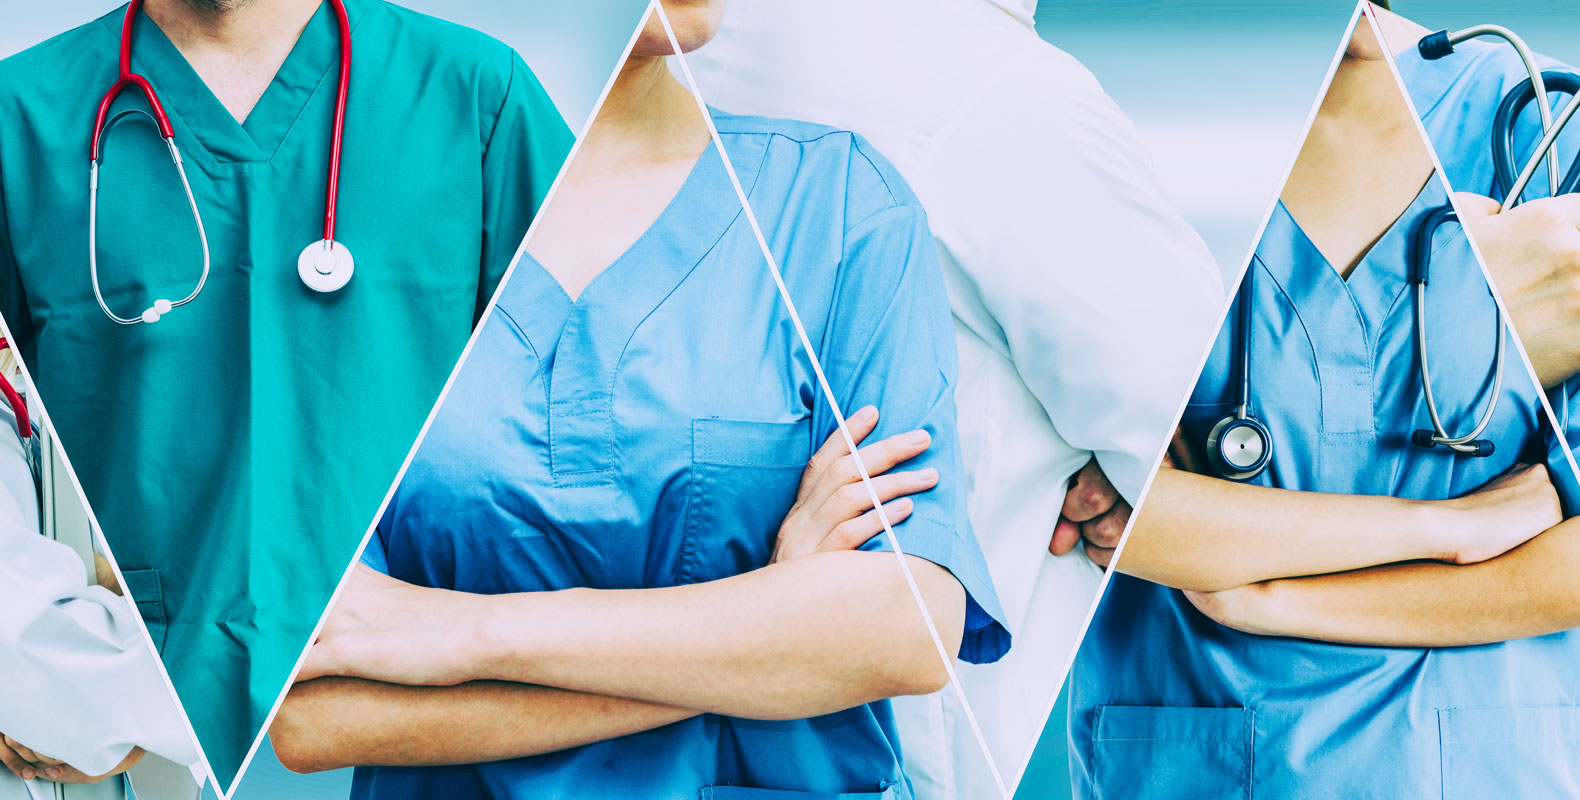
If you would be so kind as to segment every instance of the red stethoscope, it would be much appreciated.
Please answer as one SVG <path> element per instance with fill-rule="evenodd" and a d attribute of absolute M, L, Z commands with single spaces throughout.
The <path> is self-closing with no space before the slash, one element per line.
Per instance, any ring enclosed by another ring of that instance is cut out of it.
<path fill-rule="evenodd" d="M 4 375 L 0 373 L 0 395 L 3 395 L 12 412 L 17 428 L 17 434 L 23 445 L 24 452 L 31 455 L 32 450 L 30 446 L 33 433 L 29 414 L 25 400 Z M 7 339 L 0 337 L 0 352 L 9 349 L 10 345 Z M 31 466 L 31 456 L 29 462 Z"/>
<path fill-rule="evenodd" d="M 123 22 L 119 55 L 119 78 L 99 104 L 94 129 L 91 153 L 89 242 L 90 254 L 90 277 L 95 297 L 102 311 L 117 324 L 154 323 L 173 309 L 194 301 L 205 285 L 210 269 L 209 246 L 203 222 L 174 139 L 174 130 L 153 86 L 146 78 L 132 71 L 131 60 L 134 26 L 144 0 L 130 0 Z M 96 227 L 97 218 L 98 173 L 104 158 L 104 141 L 109 130 L 125 118 L 139 119 L 152 123 L 167 146 L 192 212 L 203 251 L 203 268 L 193 292 L 178 301 L 158 299 L 137 317 L 122 317 L 110 310 L 103 297 L 98 278 Z M 322 239 L 309 244 L 298 258 L 298 274 L 304 284 L 316 292 L 333 292 L 345 286 L 354 272 L 354 260 L 348 248 L 334 240 L 340 166 L 351 63 L 351 40 L 349 20 L 342 0 L 327 0 L 337 16 L 340 40 L 339 83 L 330 154 Z M 117 97 L 129 88 L 136 88 L 145 98 L 150 110 L 130 109 L 109 117 L 109 109 Z"/>

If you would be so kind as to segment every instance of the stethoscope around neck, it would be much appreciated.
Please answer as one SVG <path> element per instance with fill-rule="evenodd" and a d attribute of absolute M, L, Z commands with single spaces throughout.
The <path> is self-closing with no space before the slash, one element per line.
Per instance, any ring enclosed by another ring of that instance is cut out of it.
<path fill-rule="evenodd" d="M 209 277 L 211 265 L 210 247 L 202 217 L 174 136 L 172 124 L 151 82 L 131 69 L 131 58 L 135 23 L 144 0 L 131 0 L 127 7 L 121 31 L 118 79 L 99 103 L 92 139 L 90 178 L 89 239 L 90 279 L 96 302 L 107 317 L 119 325 L 153 324 L 176 308 L 193 302 L 201 293 Z M 190 209 L 202 249 L 202 267 L 192 291 L 178 300 L 158 299 L 138 316 L 124 317 L 114 312 L 104 299 L 99 278 L 97 237 L 99 172 L 104 160 L 108 133 L 123 121 L 142 121 L 152 125 L 166 145 Z M 351 62 L 351 43 L 349 19 L 342 0 L 327 0 L 337 16 L 340 40 L 339 81 L 329 163 L 322 239 L 309 244 L 298 258 L 298 274 L 304 285 L 317 292 L 334 292 L 346 285 L 354 271 L 354 260 L 349 250 L 335 239 L 339 176 Z M 110 106 L 127 89 L 135 89 L 143 95 L 150 110 L 130 109 L 109 117 Z"/>
<path fill-rule="evenodd" d="M 1505 353 L 1505 340 L 1501 308 L 1495 313 L 1497 334 L 1491 395 L 1471 432 L 1459 436 L 1449 432 L 1437 404 L 1431 376 L 1426 318 L 1426 289 L 1430 275 L 1432 240 L 1441 225 L 1457 220 L 1451 207 L 1445 206 L 1430 211 L 1416 227 L 1409 257 L 1411 264 L 1409 279 L 1414 295 L 1414 340 L 1423 401 L 1433 428 L 1414 431 L 1410 438 L 1414 445 L 1430 449 L 1442 445 L 1457 454 L 1479 457 L 1491 456 L 1495 450 L 1493 441 L 1481 437 L 1494 417 L 1501 392 Z M 1248 269 L 1239 296 L 1235 335 L 1238 352 L 1238 398 L 1233 412 L 1216 423 L 1208 434 L 1207 452 L 1211 465 L 1220 476 L 1235 481 L 1252 481 L 1268 468 L 1275 445 L 1270 428 L 1251 412 L 1251 338 L 1257 266 L 1253 263 Z"/>

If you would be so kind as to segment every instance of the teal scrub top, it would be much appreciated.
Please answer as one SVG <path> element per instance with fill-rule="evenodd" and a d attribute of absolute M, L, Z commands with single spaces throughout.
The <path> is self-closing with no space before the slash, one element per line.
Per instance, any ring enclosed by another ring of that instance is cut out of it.
<path fill-rule="evenodd" d="M 362 559 L 367 564 L 413 584 L 483 594 L 591 587 L 610 591 L 711 582 L 764 567 L 813 449 L 837 429 L 716 149 L 710 146 L 670 205 L 643 236 L 572 301 L 545 268 L 523 255 L 421 444 Z M 953 398 L 955 345 L 939 259 L 921 207 L 892 167 L 853 134 L 798 122 L 715 114 L 719 134 L 747 192 L 839 403 L 847 412 L 871 403 L 882 412 L 873 440 L 914 428 L 928 429 L 934 444 L 906 468 L 934 467 L 941 479 L 894 530 L 903 551 L 950 569 L 969 597 L 959 657 L 978 664 L 998 660 L 1011 643 L 987 568 L 968 521 Z M 911 800 L 889 702 L 879 701 L 808 720 L 750 720 L 707 714 L 651 731 L 532 758 L 447 768 L 360 768 L 352 797 L 391 800 L 431 798 L 694 800 L 698 799 Z M 887 549 L 883 536 L 864 549 Z"/>
<path fill-rule="evenodd" d="M 1437 60 L 1426 60 L 1414 46 L 1396 56 L 1399 72 L 1453 190 L 1471 192 L 1502 200 L 1505 191 L 1497 185 L 1492 145 L 1495 117 L 1506 95 L 1529 77 L 1515 49 L 1493 40 L 1474 40 L 1458 44 L 1454 53 Z M 1580 375 L 1575 375 L 1547 392 L 1571 450 L 1580 449 Z M 1522 168 L 1542 136 L 1539 115 L 1534 102 L 1519 115 L 1512 148 L 1517 168 Z M 1580 118 L 1576 118 L 1560 133 L 1555 150 L 1562 175 L 1566 177 L 1580 165 Z M 1525 201 L 1550 195 L 1547 167 L 1542 165 L 1523 193 Z M 1577 73 L 1573 67 L 1539 55 L 1537 62 L 1544 72 Z M 1572 100 L 1561 92 L 1550 93 L 1555 116 Z"/>
<path fill-rule="evenodd" d="M 1075 798 L 1138 800 L 1314 797 L 1437 800 L 1444 798 L 1548 798 L 1580 796 L 1580 630 L 1475 647 L 1368 647 L 1241 633 L 1201 615 L 1181 592 L 1125 575 L 1114 576 L 1072 669 L 1069 723 Z M 1414 307 L 1407 269 L 1418 221 L 1448 198 L 1435 177 L 1344 281 L 1326 261 L 1280 202 L 1250 263 L 1256 277 L 1235 303 L 1255 295 L 1249 334 L 1252 413 L 1271 428 L 1272 463 L 1255 484 L 1298 490 L 1445 500 L 1472 492 L 1521 462 L 1546 463 L 1568 513 L 1574 514 L 1580 489 L 1562 451 L 1552 455 L 1553 427 L 1523 361 L 1510 340 L 1496 414 L 1483 434 L 1496 448 L 1485 458 L 1414 446 L 1411 432 L 1430 427 L 1416 365 Z M 1444 422 L 1455 434 L 1469 429 L 1484 407 L 1493 379 L 1496 305 L 1462 229 L 1449 222 L 1434 236 L 1427 306 L 1431 375 Z M 1201 443 L 1239 401 L 1238 361 L 1243 340 L 1230 312 L 1179 425 L 1188 442 Z"/>
<path fill-rule="evenodd" d="M 132 67 L 152 81 L 173 123 L 212 248 L 212 273 L 199 298 L 153 325 L 117 326 L 94 302 L 88 264 L 88 157 L 96 105 L 116 79 L 122 8 L 0 63 L 0 312 L 36 376 L 40 395 L 218 778 L 225 785 L 233 778 L 357 546 L 568 150 L 572 137 L 547 95 L 516 53 L 484 35 L 375 0 L 346 0 L 354 42 L 336 237 L 356 256 L 356 275 L 339 293 L 316 294 L 300 283 L 295 263 L 302 249 L 320 238 L 340 46 L 332 9 L 320 7 L 245 124 L 235 121 L 155 24 L 143 17 L 136 27 Z M 195 285 L 202 264 L 195 229 L 166 149 L 151 127 L 130 120 L 108 133 L 100 194 L 99 267 L 105 301 L 122 316 L 137 315 L 156 298 L 181 298 Z M 145 107 L 131 91 L 114 109 Z"/>

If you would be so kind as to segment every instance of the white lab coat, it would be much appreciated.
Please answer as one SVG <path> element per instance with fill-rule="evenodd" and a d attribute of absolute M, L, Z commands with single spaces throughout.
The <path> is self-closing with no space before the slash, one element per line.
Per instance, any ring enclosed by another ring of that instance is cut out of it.
<path fill-rule="evenodd" d="M 129 776 L 141 800 L 173 800 L 198 796 L 194 770 L 184 766 L 200 761 L 191 736 L 160 673 L 131 602 L 97 586 L 87 586 L 83 561 L 71 548 L 40 535 L 39 513 L 33 480 L 16 436 L 9 408 L 0 415 L 0 475 L 0 666 L 0 730 L 31 748 L 64 761 L 89 774 L 102 774 L 114 768 L 137 745 L 150 753 Z M 0 800 L 53 800 L 52 784 L 35 780 L 26 783 L 0 767 Z"/>
<path fill-rule="evenodd" d="M 972 519 L 1015 638 L 1011 654 L 994 666 L 960 665 L 960 678 L 1006 783 L 1017 780 L 1059 688 L 1102 575 L 1080 552 L 1058 559 L 1046 552 L 1069 479 L 1095 455 L 1114 485 L 1135 502 L 1192 382 L 1225 300 L 1220 273 L 1204 243 L 1170 204 L 1129 120 L 1078 61 L 1041 40 L 1031 27 L 1033 0 L 732 0 L 717 40 L 688 57 L 706 101 L 726 111 L 801 119 L 855 130 L 895 163 L 925 205 L 946 273 L 962 363 L 956 392 Z M 923 800 L 992 797 L 994 784 L 952 693 L 896 701 L 906 766 Z"/>

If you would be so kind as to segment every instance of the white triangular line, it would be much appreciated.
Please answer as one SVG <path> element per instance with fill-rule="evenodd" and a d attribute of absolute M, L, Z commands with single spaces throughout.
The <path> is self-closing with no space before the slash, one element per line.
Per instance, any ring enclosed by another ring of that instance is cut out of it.
<path fill-rule="evenodd" d="M 1462 230 L 1503 318 L 1504 335 L 1512 338 L 1517 352 L 1557 438 L 1562 444 L 1561 449 L 1577 480 L 1580 481 L 1580 463 L 1568 445 L 1563 426 L 1542 385 L 1505 304 L 1470 228 L 1461 225 Z M 1458 218 L 1465 217 L 1434 146 L 1393 57 L 1393 48 L 1384 36 L 1372 15 L 1366 13 L 1365 18 L 1372 26 L 1374 34 L 1382 49 L 1390 71 L 1429 154 L 1436 173 Z M 1510 202 L 1517 202 L 1517 198 L 1510 198 Z"/>
<path fill-rule="evenodd" d="M 517 268 L 529 242 L 544 216 L 542 212 L 553 200 L 571 164 L 619 75 L 618 66 L 604 86 L 522 240 L 459 357 L 370 523 L 354 556 L 344 572 L 273 705 L 228 790 L 219 793 L 220 800 L 230 800 L 260 746 L 279 709 L 304 664 L 312 643 L 316 641 L 335 603 L 360 560 L 361 556 L 403 479 L 476 343 L 493 313 L 504 288 Z M 639 23 L 616 64 L 624 64 L 643 30 Z"/>
<path fill-rule="evenodd" d="M 1279 191 L 1268 205 L 1261 222 L 1243 260 L 1244 265 L 1237 274 L 1219 315 L 1219 322 L 1204 345 L 1192 384 L 1184 392 L 1167 435 L 1156 456 L 1150 473 L 1133 507 L 1133 512 L 1100 583 L 1063 670 L 1059 689 L 1054 692 L 1042 716 L 1041 733 L 1029 746 L 1012 787 L 1018 787 L 1041 739 L 1067 679 L 1113 575 L 1136 522 L 1144 508 L 1146 499 L 1194 389 L 1194 383 L 1203 371 L 1238 291 L 1280 198 L 1283 186 L 1287 183 L 1344 54 L 1342 46 L 1332 61 L 1306 120 L 1303 130 L 1292 151 L 1279 184 Z M 1349 41 L 1361 12 L 1359 6 L 1351 17 L 1345 42 Z"/>
<path fill-rule="evenodd" d="M 955 670 L 954 656 L 943 643 L 886 512 L 848 427 L 846 419 L 827 380 L 816 352 L 807 334 L 743 187 L 726 151 L 711 115 L 692 74 L 661 4 L 655 0 L 649 5 L 663 25 L 691 94 L 696 100 L 713 142 L 743 209 L 744 215 L 759 245 L 783 303 L 807 356 L 842 437 L 857 467 L 860 478 L 882 526 L 885 539 L 895 556 L 930 636 L 948 675 L 950 686 L 956 695 L 1002 797 L 1009 800 L 1010 794 L 989 748 Z"/>

